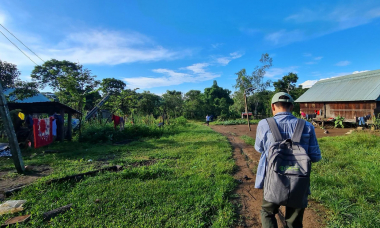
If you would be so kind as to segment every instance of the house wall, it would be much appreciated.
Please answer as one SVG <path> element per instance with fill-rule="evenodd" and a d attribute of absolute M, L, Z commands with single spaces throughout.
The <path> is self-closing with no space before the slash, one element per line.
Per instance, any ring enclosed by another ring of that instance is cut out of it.
<path fill-rule="evenodd" d="M 322 110 L 322 115 L 317 116 L 317 118 L 330 118 L 330 117 L 334 118 L 339 115 L 345 117 L 345 121 L 353 122 L 355 121 L 355 117 L 359 117 L 371 114 L 371 117 L 374 113 L 377 116 L 380 112 L 380 102 L 370 101 L 356 101 L 352 102 L 314 102 L 300 103 L 300 110 L 307 114 L 314 114 L 316 110 Z"/>

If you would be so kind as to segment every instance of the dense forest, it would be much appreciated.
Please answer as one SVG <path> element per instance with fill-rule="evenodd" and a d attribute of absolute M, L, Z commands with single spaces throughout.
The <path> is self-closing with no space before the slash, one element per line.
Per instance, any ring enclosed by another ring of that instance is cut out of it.
<path fill-rule="evenodd" d="M 0 61 L 0 77 L 2 86 L 5 90 L 12 88 L 12 92 L 7 97 L 8 102 L 12 102 L 33 96 L 46 87 L 51 88 L 55 94 L 49 98 L 70 106 L 86 114 L 105 96 L 109 94 L 111 96 L 102 108 L 108 110 L 117 115 L 127 115 L 134 114 L 158 116 L 164 114 L 174 117 L 184 116 L 189 119 L 202 119 L 207 115 L 212 115 L 222 120 L 239 118 L 245 109 L 244 93 L 247 97 L 248 110 L 254 113 L 254 118 L 262 118 L 271 115 L 270 106 L 270 100 L 274 93 L 282 91 L 291 94 L 295 100 L 307 90 L 296 86 L 298 79 L 297 74 L 290 72 L 277 81 L 265 80 L 265 74 L 272 66 L 272 58 L 267 54 L 263 54 L 259 60 L 260 64 L 254 68 L 252 73 L 248 74 L 246 70 L 242 69 L 236 73 L 236 81 L 231 83 L 235 89 L 233 92 L 219 86 L 215 79 L 211 86 L 202 90 L 190 90 L 185 93 L 170 89 L 160 96 L 149 91 L 137 92 L 139 88 L 129 89 L 123 81 L 113 78 L 105 78 L 98 81 L 96 75 L 82 65 L 65 60 L 61 61 L 54 59 L 47 61 L 42 65 L 35 66 L 31 74 L 32 82 L 21 81 L 19 77 L 21 73 L 14 64 Z M 299 112 L 299 107 L 295 106 L 294 112 Z"/>

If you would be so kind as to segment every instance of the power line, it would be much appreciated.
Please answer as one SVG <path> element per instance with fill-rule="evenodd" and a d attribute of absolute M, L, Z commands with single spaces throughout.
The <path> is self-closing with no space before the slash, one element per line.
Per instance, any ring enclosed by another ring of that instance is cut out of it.
<path fill-rule="evenodd" d="M 1 24 L 0 25 L 0 26 L 4 28 L 9 33 L 14 37 L 22 44 L 35 55 L 36 55 L 41 61 L 46 62 L 41 58 L 34 52 L 28 47 L 20 40 L 12 33 L 6 28 Z"/>
<path fill-rule="evenodd" d="M 1 31 L 0 30 L 0 34 L 1 32 L 5 38 L 6 37 L 8 40 L 10 42 L 21 52 L 27 57 L 36 65 L 39 65 L 36 63 L 25 53 L 15 44 Z"/>

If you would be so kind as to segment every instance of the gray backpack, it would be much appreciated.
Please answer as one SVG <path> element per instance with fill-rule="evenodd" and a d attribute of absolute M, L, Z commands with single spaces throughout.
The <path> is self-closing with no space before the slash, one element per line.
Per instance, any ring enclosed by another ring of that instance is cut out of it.
<path fill-rule="evenodd" d="M 306 208 L 310 183 L 311 161 L 307 153 L 304 148 L 300 146 L 300 141 L 305 124 L 305 120 L 298 119 L 297 126 L 291 139 L 283 139 L 274 118 L 268 118 L 267 121 L 273 136 L 274 142 L 271 146 L 267 155 L 267 161 L 266 174 L 264 182 L 264 199 L 269 202 L 293 208 Z"/>

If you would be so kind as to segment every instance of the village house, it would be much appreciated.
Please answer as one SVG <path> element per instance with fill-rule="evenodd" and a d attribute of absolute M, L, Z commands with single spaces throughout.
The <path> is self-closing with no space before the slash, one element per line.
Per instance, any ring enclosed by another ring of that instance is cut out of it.
<path fill-rule="evenodd" d="M 300 103 L 300 111 L 308 115 L 308 117 L 318 121 L 330 120 L 339 116 L 344 117 L 344 122 L 357 122 L 362 118 L 368 123 L 370 123 L 373 116 L 377 117 L 380 112 L 380 70 L 376 70 L 353 74 L 321 80 L 316 83 L 294 102 Z"/>

